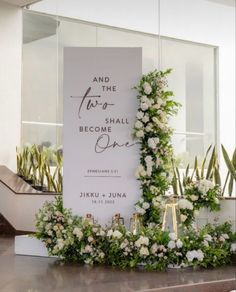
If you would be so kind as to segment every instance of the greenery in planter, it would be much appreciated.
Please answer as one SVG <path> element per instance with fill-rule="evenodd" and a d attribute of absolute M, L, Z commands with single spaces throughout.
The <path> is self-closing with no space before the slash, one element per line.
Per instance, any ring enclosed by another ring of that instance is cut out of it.
<path fill-rule="evenodd" d="M 54 150 L 47 147 L 43 147 L 35 145 L 30 146 L 26 146 L 21 149 L 17 147 L 17 174 L 23 178 L 26 181 L 33 185 L 37 189 L 43 191 L 47 191 L 51 192 L 62 193 L 62 152 L 58 150 Z M 52 174 L 52 165 L 55 169 Z"/>
<path fill-rule="evenodd" d="M 226 192 L 228 196 L 232 196 L 233 187 L 233 183 L 236 182 L 236 149 L 235 149 L 231 160 L 226 150 L 222 144 L 222 152 L 226 165 L 228 169 L 228 173 L 224 183 L 222 181 L 219 164 L 218 155 L 215 147 L 210 146 L 206 152 L 204 159 L 200 165 L 197 157 L 195 156 L 194 167 L 190 174 L 190 165 L 187 165 L 185 172 L 181 176 L 180 171 L 176 165 L 176 162 L 172 158 L 172 166 L 174 177 L 172 181 L 172 186 L 176 195 L 184 196 L 184 192 L 186 187 L 193 182 L 203 180 L 207 180 L 221 187 L 221 194 L 223 197 Z M 208 165 L 206 164 L 208 160 Z"/>

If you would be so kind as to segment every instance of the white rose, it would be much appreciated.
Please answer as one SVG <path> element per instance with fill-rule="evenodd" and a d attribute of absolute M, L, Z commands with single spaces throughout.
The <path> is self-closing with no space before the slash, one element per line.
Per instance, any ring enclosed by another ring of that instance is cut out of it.
<path fill-rule="evenodd" d="M 142 130 L 140 130 L 136 132 L 136 137 L 139 138 L 143 138 L 144 136 L 144 131 Z"/>
<path fill-rule="evenodd" d="M 138 119 L 142 119 L 144 117 L 144 113 L 140 111 L 138 111 L 136 116 Z"/>
<path fill-rule="evenodd" d="M 143 87 L 145 94 L 149 95 L 152 91 L 152 87 L 151 86 L 148 82 L 144 82 L 143 85 Z"/>
<path fill-rule="evenodd" d="M 212 236 L 208 234 L 207 233 L 204 237 L 205 240 L 211 242 L 212 240 Z"/>
<path fill-rule="evenodd" d="M 229 239 L 229 238 L 228 234 L 222 234 L 222 237 L 226 238 L 224 239 Z"/>
<path fill-rule="evenodd" d="M 143 122 L 146 123 L 149 121 L 149 118 L 146 114 L 142 119 Z"/>
<path fill-rule="evenodd" d="M 160 166 L 161 164 L 161 160 L 158 156 L 156 159 L 156 167 Z"/>
<path fill-rule="evenodd" d="M 84 252 L 87 253 L 91 253 L 93 250 L 91 246 L 90 245 L 86 245 L 84 249 Z"/>
<path fill-rule="evenodd" d="M 199 215 L 199 211 L 198 210 L 194 210 L 194 216 L 198 216 Z"/>
<path fill-rule="evenodd" d="M 149 238 L 143 236 L 139 236 L 141 237 L 135 242 L 135 246 L 140 247 L 141 245 L 145 245 L 148 246 L 149 244 Z"/>
<path fill-rule="evenodd" d="M 157 117 L 153 117 L 152 120 L 154 123 L 158 125 L 159 123 L 159 121 Z"/>
<path fill-rule="evenodd" d="M 77 227 L 75 227 L 73 231 L 73 234 L 79 239 L 81 239 L 83 237 L 83 233 L 81 229 Z"/>
<path fill-rule="evenodd" d="M 148 248 L 143 246 L 142 246 L 140 250 L 140 255 L 145 257 L 146 256 L 150 255 L 149 254 Z"/>
<path fill-rule="evenodd" d="M 198 196 L 196 195 L 191 195 L 190 197 L 192 201 L 197 201 L 198 200 Z"/>
<path fill-rule="evenodd" d="M 88 238 L 88 242 L 92 242 L 94 240 L 92 236 L 89 236 Z"/>
<path fill-rule="evenodd" d="M 183 214 L 181 214 L 180 217 L 181 222 L 185 222 L 187 218 L 187 216 Z"/>
<path fill-rule="evenodd" d="M 148 145 L 151 149 L 155 149 L 156 148 L 156 144 L 154 139 L 153 138 L 149 138 L 148 141 Z"/>
<path fill-rule="evenodd" d="M 231 244 L 231 250 L 230 248 L 231 252 L 235 253 L 236 251 L 236 243 L 232 243 L 234 244 Z"/>
<path fill-rule="evenodd" d="M 138 206 L 135 206 L 136 212 L 142 215 L 144 215 L 146 212 L 144 209 Z"/>
<path fill-rule="evenodd" d="M 158 246 L 155 242 L 151 247 L 151 253 L 154 254 L 156 253 L 158 249 Z"/>
<path fill-rule="evenodd" d="M 179 238 L 176 243 L 177 248 L 182 248 L 183 244 L 181 240 Z"/>
<path fill-rule="evenodd" d="M 116 230 L 113 232 L 113 236 L 112 234 L 113 238 L 115 238 L 120 239 L 123 235 L 120 231 Z"/>
<path fill-rule="evenodd" d="M 142 103 L 141 102 L 140 107 L 142 110 L 142 111 L 146 111 L 149 107 L 147 103 Z"/>
<path fill-rule="evenodd" d="M 113 230 L 111 229 L 107 232 L 107 236 L 110 237 L 113 235 Z"/>
<path fill-rule="evenodd" d="M 146 210 L 149 209 L 150 205 L 148 202 L 144 202 L 142 206 L 142 208 Z"/>
<path fill-rule="evenodd" d="M 171 233 L 169 233 L 169 238 L 173 241 L 177 239 L 177 237 L 175 233 L 173 232 Z"/>
<path fill-rule="evenodd" d="M 173 240 L 169 241 L 168 246 L 169 249 L 174 249 L 176 246 L 175 241 L 171 241 Z"/>
<path fill-rule="evenodd" d="M 137 122 L 136 120 L 135 127 L 137 129 L 142 129 L 143 127 L 143 123 L 142 122 L 138 120 Z"/>
<path fill-rule="evenodd" d="M 64 240 L 62 239 L 57 239 L 57 246 L 59 250 L 63 249 L 64 245 Z"/>
<path fill-rule="evenodd" d="M 219 204 L 219 199 L 218 198 L 214 198 L 214 202 L 217 204 Z"/>
<path fill-rule="evenodd" d="M 193 210 L 193 205 L 189 200 L 185 199 L 181 199 L 181 201 L 180 199 L 178 205 L 180 209 L 186 209 Z"/>

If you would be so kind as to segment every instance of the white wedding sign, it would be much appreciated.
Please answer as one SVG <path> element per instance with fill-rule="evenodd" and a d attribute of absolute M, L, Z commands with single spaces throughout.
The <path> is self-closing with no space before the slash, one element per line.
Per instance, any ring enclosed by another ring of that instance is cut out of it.
<path fill-rule="evenodd" d="M 63 187 L 63 194 L 64 206 L 72 209 L 73 213 L 83 216 L 89 212 L 102 224 L 108 223 L 114 213 L 120 213 L 127 221 L 134 210 L 134 205 L 140 195 L 139 185 L 135 178 L 135 171 L 139 162 L 138 146 L 132 137 L 132 130 L 137 110 L 137 103 L 136 92 L 133 88 L 138 82 L 142 73 L 142 53 L 141 48 L 72 48 L 65 48 L 64 53 L 64 140 L 63 147 L 64 163 L 63 174 L 64 178 Z"/>

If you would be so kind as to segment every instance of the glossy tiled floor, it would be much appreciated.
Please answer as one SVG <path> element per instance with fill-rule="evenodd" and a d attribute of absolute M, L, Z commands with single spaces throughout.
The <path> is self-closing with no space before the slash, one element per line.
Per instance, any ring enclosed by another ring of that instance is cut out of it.
<path fill-rule="evenodd" d="M 20 256 L 14 256 L 13 248 L 14 242 L 12 238 L 0 238 L 0 291 L 9 292 L 45 292 L 52 291 L 59 292 L 63 291 L 94 292 L 118 292 L 147 291 L 192 292 L 202 292 L 206 291 L 223 292 L 228 292 L 233 289 L 235 276 L 235 267 L 226 267 L 214 270 L 207 270 L 192 271 L 191 269 L 183 270 L 172 270 L 162 273 L 138 271 L 123 271 L 109 267 L 89 267 L 69 264 L 63 265 L 51 258 L 47 258 Z M 207 289 L 207 286 L 200 284 L 204 282 L 212 282 L 212 288 Z M 186 289 L 181 285 L 187 284 Z M 173 288 L 180 285 L 183 287 L 175 288 Z M 214 284 L 215 280 L 220 282 Z M 196 283 L 198 286 L 191 286 Z M 160 287 L 166 287 L 164 290 Z"/>

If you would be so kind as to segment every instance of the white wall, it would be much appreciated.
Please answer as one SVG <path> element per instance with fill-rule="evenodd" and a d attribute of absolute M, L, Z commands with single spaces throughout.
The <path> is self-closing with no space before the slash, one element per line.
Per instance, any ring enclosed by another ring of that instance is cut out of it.
<path fill-rule="evenodd" d="M 16 145 L 20 145 L 21 103 L 21 61 L 22 27 L 22 9 L 0 2 L 0 165 L 7 165 L 10 169 L 15 170 L 16 164 L 16 157 L 15 153 Z"/>
<path fill-rule="evenodd" d="M 162 35 L 170 37 L 218 46 L 219 48 L 219 112 L 220 124 L 219 128 L 220 136 L 220 142 L 224 144 L 230 153 L 235 147 L 236 132 L 235 117 L 235 87 L 234 83 L 235 79 L 235 8 L 210 1 L 204 0 L 161 0 L 161 23 L 160 30 Z M 33 10 L 69 17 L 94 22 L 151 33 L 158 33 L 158 0 L 101 0 L 97 1 L 91 0 L 45 0 L 32 6 Z"/>

